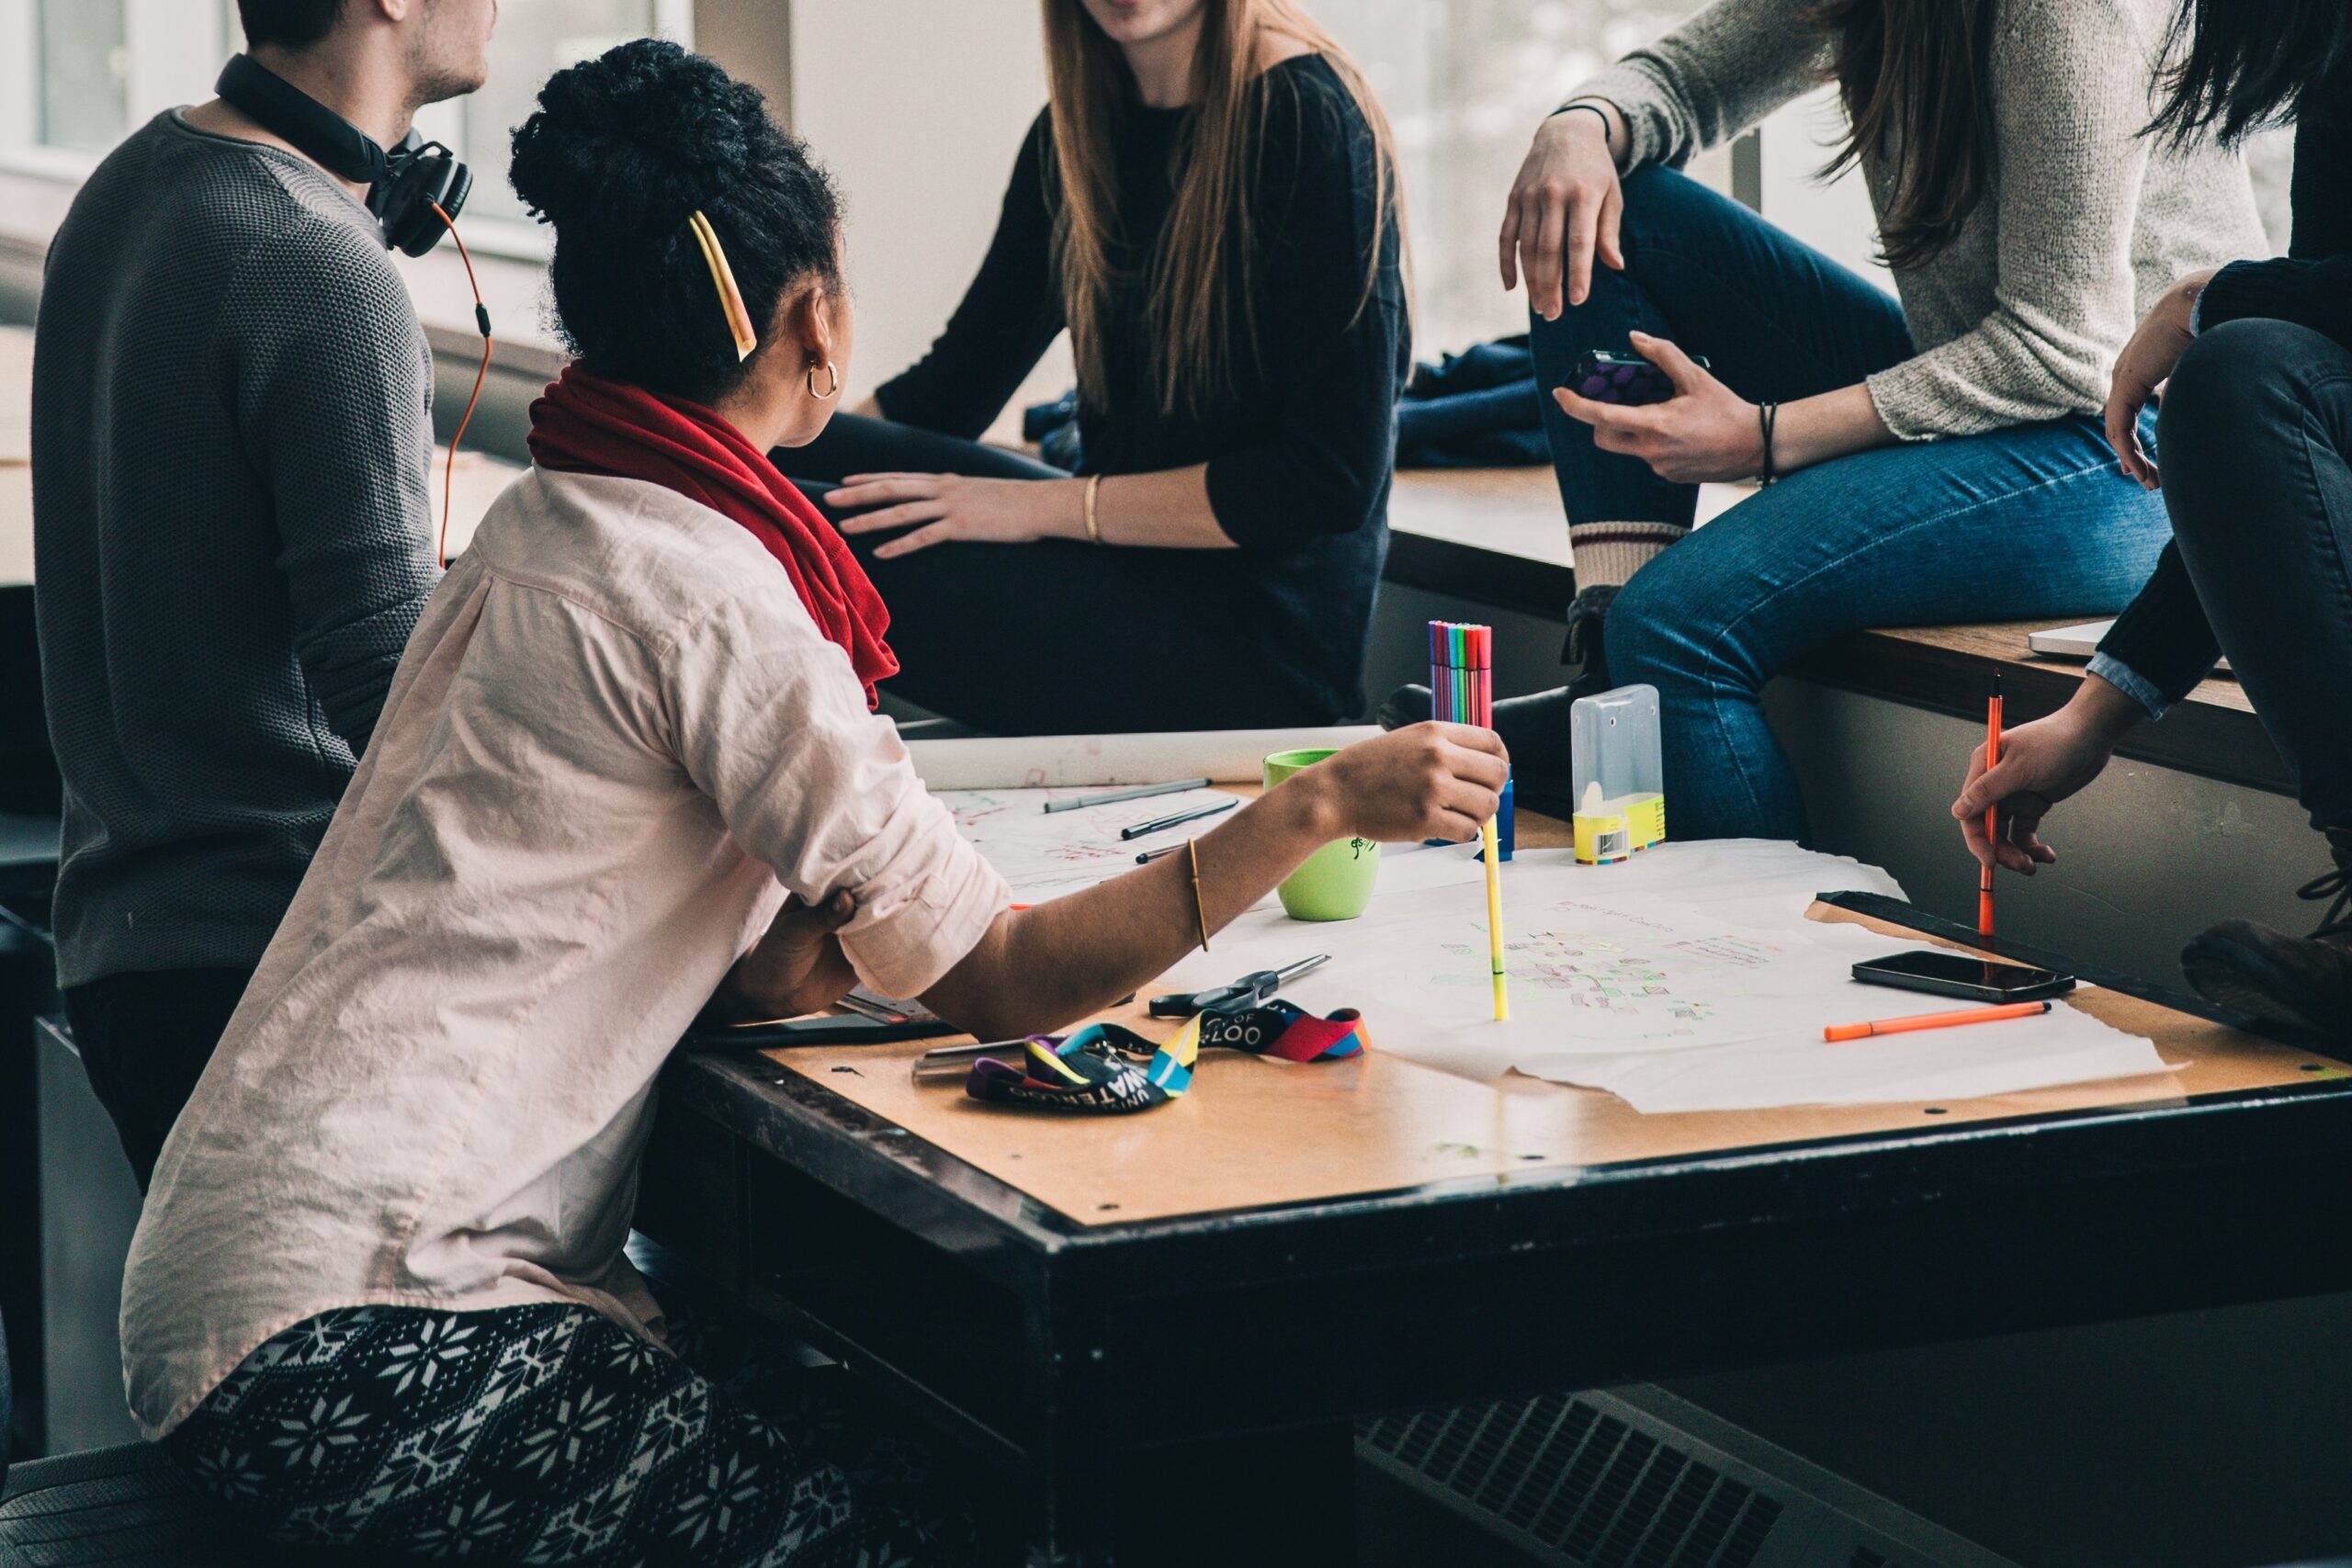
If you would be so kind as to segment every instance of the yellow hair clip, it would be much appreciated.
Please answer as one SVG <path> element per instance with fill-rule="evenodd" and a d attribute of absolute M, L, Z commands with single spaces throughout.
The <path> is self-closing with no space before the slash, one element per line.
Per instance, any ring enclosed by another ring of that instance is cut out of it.
<path fill-rule="evenodd" d="M 717 234 L 704 213 L 699 209 L 691 213 L 687 221 L 702 251 L 719 294 L 724 314 L 737 348 L 739 363 L 756 349 L 758 339 L 747 309 Z"/>

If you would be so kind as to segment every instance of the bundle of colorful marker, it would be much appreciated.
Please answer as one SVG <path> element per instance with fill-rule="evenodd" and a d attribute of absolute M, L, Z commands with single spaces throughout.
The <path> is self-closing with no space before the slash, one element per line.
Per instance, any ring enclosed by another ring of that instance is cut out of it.
<path fill-rule="evenodd" d="M 1430 623 L 1433 716 L 1440 720 L 1491 728 L 1493 716 L 1492 682 L 1492 629 L 1490 626 L 1434 621 Z M 1490 958 L 1495 1019 L 1500 1022 L 1510 1019 L 1499 888 L 1499 848 L 1495 819 L 1490 818 L 1480 826 L 1488 908 Z"/>
<path fill-rule="evenodd" d="M 1484 726 L 1491 723 L 1491 669 L 1492 628 L 1488 626 L 1432 621 L 1430 625 L 1431 674 L 1430 686 L 1434 699 L 1433 716 L 1441 721 Z"/>

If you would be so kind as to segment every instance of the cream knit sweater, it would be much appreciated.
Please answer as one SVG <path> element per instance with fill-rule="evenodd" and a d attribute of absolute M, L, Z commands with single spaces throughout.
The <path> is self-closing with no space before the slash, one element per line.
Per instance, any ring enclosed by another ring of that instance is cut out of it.
<path fill-rule="evenodd" d="M 1971 434 L 2103 408 L 2112 361 L 2154 299 L 2182 273 L 2269 251 L 2242 163 L 2210 144 L 2177 153 L 2138 133 L 2152 113 L 2151 85 L 2170 0 L 2002 0 L 1988 76 L 1997 160 L 1984 199 L 1947 250 L 1894 278 L 1918 354 L 1867 381 L 1881 418 L 1903 440 Z M 1585 83 L 1571 97 L 1605 99 L 1623 112 L 1632 138 L 1627 171 L 1647 164 L 1682 165 L 1693 153 L 1724 142 L 1820 83 L 1829 51 L 1804 17 L 1810 0 L 1719 0 L 1672 33 Z M 1883 162 L 1866 158 L 1863 170 L 1874 205 L 1883 214 L 1893 193 Z"/>

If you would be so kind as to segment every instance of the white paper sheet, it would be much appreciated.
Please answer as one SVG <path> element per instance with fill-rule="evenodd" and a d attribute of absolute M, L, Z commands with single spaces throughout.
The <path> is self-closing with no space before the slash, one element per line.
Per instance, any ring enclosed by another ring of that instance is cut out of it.
<path fill-rule="evenodd" d="M 1119 829 L 1237 797 L 1220 789 L 1199 789 L 1048 814 L 1045 803 L 1100 793 L 1100 784 L 1054 788 L 933 791 L 955 817 L 960 830 L 1007 879 L 1023 902 L 1039 902 L 1086 887 L 1137 868 L 1137 854 L 1210 831 L 1231 813 L 1205 818 L 1130 841 L 1118 839 Z M 1473 846 L 1415 844 L 1383 845 L 1376 896 L 1461 884 L 1483 885 L 1483 871 Z M 1281 914 L 1275 896 L 1271 894 L 1259 906 Z"/>
<path fill-rule="evenodd" d="M 2063 1006 L 2046 1018 L 1826 1044 L 1825 1025 L 1948 1010 L 1952 1004 L 1853 982 L 1852 964 L 1919 946 L 1851 924 L 1804 919 L 1816 893 L 1853 890 L 1903 896 L 1883 871 L 1773 840 L 1669 843 L 1618 866 L 1577 866 L 1567 850 L 1526 850 L 1504 867 L 1503 894 L 1512 1020 L 1492 1020 L 1483 868 L 1470 846 L 1385 845 L 1374 899 L 1363 917 L 1342 922 L 1296 922 L 1270 896 L 1170 971 L 1158 989 L 1197 989 L 1325 953 L 1330 962 L 1288 987 L 1287 998 L 1317 1012 L 1350 1006 L 1364 1011 L 1374 1048 L 1487 1082 L 1510 1072 L 1610 1091 L 1646 1112 L 1745 1110 L 1812 1103 L 1900 1102 L 1995 1094 L 2165 1070 L 2151 1044 Z M 1135 869 L 1136 853 L 1204 831 L 1216 818 L 1121 841 L 1120 828 L 1230 797 L 1207 788 L 1047 815 L 1043 804 L 1097 787 L 942 791 L 961 827 L 1026 902 L 1056 897 Z"/>
<path fill-rule="evenodd" d="M 1048 814 L 1045 803 L 1095 793 L 1093 786 L 1071 788 L 935 791 L 965 835 L 1008 880 L 1022 902 L 1039 902 L 1086 887 L 1137 868 L 1137 854 L 1207 832 L 1231 815 L 1229 811 L 1130 840 L 1119 838 L 1121 829 L 1238 798 L 1227 792 L 1203 788 Z"/>
<path fill-rule="evenodd" d="M 1853 962 L 1919 946 L 1850 924 L 1804 919 L 1815 893 L 1858 889 L 1900 897 L 1901 888 L 1878 869 L 1766 840 L 1668 844 L 1620 866 L 1577 866 L 1566 851 L 1525 851 L 1505 868 L 1503 896 L 1513 1019 L 1503 1024 L 1491 1018 L 1482 872 L 1462 851 L 1423 851 L 1387 865 L 1372 909 L 1354 922 L 1293 922 L 1272 905 L 1252 910 L 1170 973 L 1168 988 L 1200 987 L 1324 951 L 1333 959 L 1284 993 L 1315 1011 L 1351 1005 L 1364 1011 L 1374 1048 L 1487 1082 L 1512 1071 L 1620 1092 L 1643 1110 L 1749 1109 L 1805 1103 L 1849 1103 L 1997 1093 L 2164 1069 L 2152 1046 L 2068 1010 L 2050 1020 L 1922 1032 L 1830 1047 L 1819 1041 L 1825 1025 L 1943 1010 L 1948 1004 L 1851 981 Z M 1419 885 L 1392 884 L 1395 870 Z"/>
<path fill-rule="evenodd" d="M 1816 1029 L 1723 1045 L 1617 1055 L 1552 1053 L 1521 1057 L 1516 1070 L 1545 1080 L 1608 1090 L 1646 1113 L 1758 1110 L 1804 1104 L 1854 1104 L 1953 1100 L 2166 1072 L 2151 1042 L 2120 1032 L 2062 1001 L 2046 1017 L 1828 1043 Z M 1905 1006 L 1898 993 L 1857 987 L 1899 1001 L 1894 1009 L 1879 1002 L 1866 1017 L 1898 1017 L 1926 1010 Z"/>
<path fill-rule="evenodd" d="M 1309 728 L 918 740 L 908 745 L 919 774 L 933 791 L 1135 784 L 1204 777 L 1219 782 L 1261 782 L 1263 757 L 1277 751 L 1319 747 L 1338 749 L 1381 733 L 1374 726 Z"/>

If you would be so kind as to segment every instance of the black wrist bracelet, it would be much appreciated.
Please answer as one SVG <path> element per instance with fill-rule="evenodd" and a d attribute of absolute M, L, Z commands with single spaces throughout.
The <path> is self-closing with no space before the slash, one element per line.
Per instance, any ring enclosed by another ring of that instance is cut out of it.
<path fill-rule="evenodd" d="M 1773 441 L 1779 404 L 1772 402 L 1763 402 L 1758 405 L 1759 423 L 1762 446 L 1762 463 L 1759 477 L 1761 484 L 1769 486 L 1776 482 Z"/>
<path fill-rule="evenodd" d="M 1613 128 L 1605 110 L 1594 103 L 1579 101 L 1563 106 L 1545 117 L 1547 120 L 1568 112 L 1579 110 L 1592 113 L 1601 120 L 1605 140 L 1613 135 Z"/>

